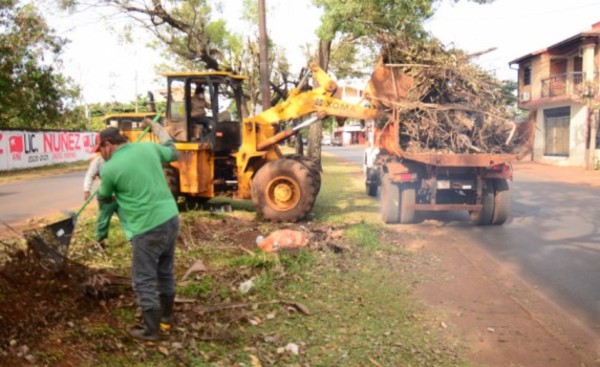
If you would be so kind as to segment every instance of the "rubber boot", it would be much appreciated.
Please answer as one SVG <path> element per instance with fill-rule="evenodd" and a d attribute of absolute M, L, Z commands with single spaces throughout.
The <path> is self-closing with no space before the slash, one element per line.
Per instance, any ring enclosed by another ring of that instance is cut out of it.
<path fill-rule="evenodd" d="M 169 331 L 171 327 L 173 309 L 175 296 L 173 295 L 160 295 L 161 314 L 160 321 L 160 329 L 165 332 Z"/>
<path fill-rule="evenodd" d="M 139 328 L 133 329 L 129 331 L 129 335 L 134 338 L 145 341 L 148 346 L 153 346 L 159 339 L 158 335 L 159 325 L 161 314 L 161 310 L 157 309 L 153 309 L 151 310 L 143 311 L 142 315 L 144 323 L 144 328 Z"/>

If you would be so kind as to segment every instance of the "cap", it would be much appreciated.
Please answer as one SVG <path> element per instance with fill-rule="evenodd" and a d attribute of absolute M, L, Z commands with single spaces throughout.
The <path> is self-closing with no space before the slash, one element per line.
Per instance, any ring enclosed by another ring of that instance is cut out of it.
<path fill-rule="evenodd" d="M 98 152 L 102 144 L 107 141 L 118 141 L 121 139 L 121 135 L 119 129 L 114 127 L 108 127 L 100 131 L 96 136 L 96 144 L 92 151 L 94 152 Z"/>

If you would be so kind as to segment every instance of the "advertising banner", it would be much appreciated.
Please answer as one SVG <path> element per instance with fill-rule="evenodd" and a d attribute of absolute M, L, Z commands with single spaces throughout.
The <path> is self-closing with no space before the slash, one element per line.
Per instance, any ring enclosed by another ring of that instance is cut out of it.
<path fill-rule="evenodd" d="M 92 154 L 91 149 L 95 146 L 96 132 L 90 132 L 54 131 L 50 132 L 40 131 L 24 131 L 0 130 L 0 171 L 37 167 L 47 165 L 85 160 L 89 159 Z"/>

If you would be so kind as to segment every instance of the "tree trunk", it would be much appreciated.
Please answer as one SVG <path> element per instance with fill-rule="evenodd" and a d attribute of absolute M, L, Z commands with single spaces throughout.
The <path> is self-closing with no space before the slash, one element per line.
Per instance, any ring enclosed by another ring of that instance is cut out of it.
<path fill-rule="evenodd" d="M 321 121 L 319 121 L 310 126 L 309 131 L 308 138 L 307 157 L 317 163 L 320 168 L 321 166 L 321 143 L 323 127 Z M 331 47 L 331 41 L 324 40 L 320 40 L 319 45 L 318 56 L 317 54 L 319 67 L 327 72 L 330 55 Z"/>
<path fill-rule="evenodd" d="M 262 110 L 265 111 L 271 107 L 270 100 L 271 96 L 270 92 L 268 56 L 268 39 L 266 27 L 265 0 L 258 0 L 259 16 L 259 61 L 260 81 L 262 100 Z"/>

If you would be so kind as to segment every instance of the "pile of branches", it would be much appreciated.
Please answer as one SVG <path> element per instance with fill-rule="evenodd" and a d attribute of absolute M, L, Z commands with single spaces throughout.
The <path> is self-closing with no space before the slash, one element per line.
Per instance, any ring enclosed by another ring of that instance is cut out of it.
<path fill-rule="evenodd" d="M 473 153 L 505 153 L 514 152 L 522 143 L 515 131 L 516 126 L 507 110 L 500 81 L 471 62 L 472 56 L 459 49 L 446 50 L 437 39 L 433 39 L 415 42 L 407 37 L 382 34 L 377 38 L 382 50 L 381 61 L 386 65 L 412 77 L 413 83 L 407 94 L 406 99 L 398 100 L 394 107 L 398 109 L 400 125 L 400 141 L 402 149 L 411 153 L 434 152 Z"/>

